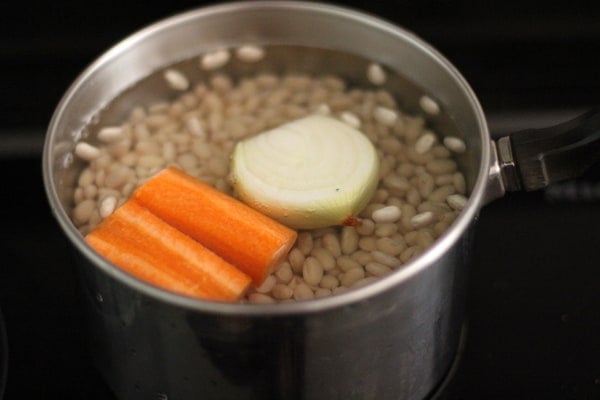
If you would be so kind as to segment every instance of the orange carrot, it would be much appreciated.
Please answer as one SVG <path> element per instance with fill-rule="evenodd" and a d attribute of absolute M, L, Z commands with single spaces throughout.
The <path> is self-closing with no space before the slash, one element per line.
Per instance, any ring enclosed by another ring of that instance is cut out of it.
<path fill-rule="evenodd" d="M 139 187 L 133 194 L 133 198 L 160 218 L 201 243 L 250 276 L 256 286 L 260 285 L 278 262 L 282 260 L 293 245 L 297 236 L 296 232 L 239 201 L 221 192 L 173 167 L 168 167 Z"/>
<path fill-rule="evenodd" d="M 86 236 L 86 240 L 96 251 L 115 264 L 131 274 L 152 284 L 178 293 L 210 300 L 233 301 L 239 299 L 248 287 L 251 281 L 249 277 L 197 242 L 168 224 L 134 201 L 129 200 L 108 217 L 94 230 Z"/>

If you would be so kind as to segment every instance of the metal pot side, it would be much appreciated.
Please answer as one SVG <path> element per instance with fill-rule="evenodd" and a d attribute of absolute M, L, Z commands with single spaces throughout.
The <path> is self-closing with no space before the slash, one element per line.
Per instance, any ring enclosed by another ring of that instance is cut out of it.
<path fill-rule="evenodd" d="M 92 348 L 98 367 L 118 397 L 130 399 L 158 396 L 181 399 L 195 398 L 292 399 L 421 399 L 430 394 L 445 376 L 455 356 L 462 324 L 470 229 L 485 198 L 492 155 L 485 118 L 476 97 L 462 77 L 443 56 L 414 35 L 385 21 L 348 9 L 313 3 L 285 2 L 244 2 L 212 6 L 178 15 L 144 29 L 116 45 L 85 70 L 66 93 L 50 123 L 44 151 L 44 179 L 50 205 L 58 221 L 75 248 L 91 327 Z M 106 104 L 142 78 L 167 65 L 217 48 L 237 46 L 251 42 L 260 45 L 297 45 L 326 48 L 359 55 L 386 65 L 432 94 L 454 121 L 470 147 L 463 160 L 471 193 L 469 203 L 447 233 L 429 250 L 390 276 L 359 289 L 320 300 L 274 305 L 216 304 L 178 296 L 145 284 L 110 265 L 87 246 L 67 215 L 71 192 L 76 176 L 72 153 L 84 125 Z"/>

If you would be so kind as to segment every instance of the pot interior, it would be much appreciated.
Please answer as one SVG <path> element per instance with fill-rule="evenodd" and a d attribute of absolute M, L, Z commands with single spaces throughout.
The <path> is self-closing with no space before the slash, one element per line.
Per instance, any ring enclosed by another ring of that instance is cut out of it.
<path fill-rule="evenodd" d="M 115 46 L 82 73 L 63 98 L 50 124 L 44 154 L 44 173 L 51 204 L 64 230 L 80 249 L 86 246 L 69 217 L 76 179 L 84 164 L 73 156 L 75 144 L 83 138 L 93 143 L 98 125 L 121 124 L 135 105 L 148 106 L 159 101 L 172 100 L 176 94 L 164 82 L 161 70 L 171 65 L 185 73 L 193 84 L 206 81 L 213 73 L 198 68 L 198 56 L 206 52 L 249 44 L 264 46 L 267 50 L 265 59 L 257 63 L 242 63 L 233 58 L 220 72 L 239 78 L 265 72 L 340 76 L 351 86 L 364 87 L 369 85 L 365 72 L 371 62 L 380 63 L 389 73 L 384 87 L 393 94 L 401 109 L 412 114 L 423 114 L 418 102 L 423 95 L 429 96 L 441 106 L 441 114 L 426 116 L 427 124 L 440 136 L 460 136 L 467 144 L 467 151 L 456 159 L 465 175 L 471 199 L 469 209 L 461 218 L 469 220 L 479 207 L 484 189 L 489 160 L 487 130 L 482 112 L 474 95 L 457 71 L 437 52 L 410 33 L 379 20 L 356 12 L 329 6 L 287 2 L 250 3 L 220 5 L 183 14 L 152 25 Z M 466 222 L 457 225 L 465 230 Z"/>

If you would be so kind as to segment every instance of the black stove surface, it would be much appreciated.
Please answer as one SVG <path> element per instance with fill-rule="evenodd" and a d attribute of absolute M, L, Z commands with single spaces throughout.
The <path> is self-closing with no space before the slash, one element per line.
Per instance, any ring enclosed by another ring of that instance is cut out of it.
<path fill-rule="evenodd" d="M 61 95 L 82 68 L 113 43 L 147 23 L 195 5 L 199 2 L 150 3 L 141 11 L 137 2 L 121 1 L 118 16 L 109 5 L 77 3 L 31 5 L 21 4 L 2 13 L 0 44 L 3 101 L 0 105 L 4 119 L 0 127 L 0 164 L 2 180 L 0 195 L 0 247 L 3 261 L 0 267 L 0 306 L 6 327 L 9 350 L 8 371 L 5 398 L 114 399 L 90 360 L 76 271 L 69 244 L 51 215 L 42 185 L 40 156 L 44 129 Z M 483 208 L 475 229 L 468 295 L 468 325 L 459 363 L 445 391 L 449 399 L 600 399 L 600 240 L 597 234 L 600 223 L 600 172 L 592 170 L 584 178 L 535 193 L 510 193 Z M 343 2 L 383 16 L 411 29 L 434 45 L 462 71 L 483 103 L 493 135 L 558 122 L 596 104 L 599 96 L 600 9 L 577 1 L 554 3 L 539 11 L 537 2 L 488 6 L 487 2 L 421 2 L 412 4 L 382 1 L 366 8 L 358 3 Z M 0 379 L 7 369 L 0 363 Z"/>

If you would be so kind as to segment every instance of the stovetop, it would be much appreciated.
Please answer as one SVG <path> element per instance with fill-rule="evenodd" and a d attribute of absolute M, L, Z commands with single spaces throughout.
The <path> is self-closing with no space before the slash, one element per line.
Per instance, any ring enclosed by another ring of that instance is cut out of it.
<path fill-rule="evenodd" d="M 58 5 L 17 5 L 2 13 L 0 47 L 4 121 L 0 126 L 0 169 L 3 183 L 0 193 L 0 247 L 3 261 L 0 267 L 0 307 L 5 320 L 9 349 L 8 375 L 5 398 L 113 399 L 110 392 L 91 363 L 75 268 L 69 245 L 51 215 L 43 189 L 40 157 L 45 126 L 62 93 L 82 68 L 113 43 L 151 21 L 199 4 L 195 2 L 150 2 L 143 11 L 136 10 L 137 2 L 121 1 L 118 15 L 107 5 L 88 5 L 81 2 Z M 600 223 L 600 173 L 594 169 L 581 179 L 532 193 L 510 193 L 483 208 L 475 228 L 468 292 L 466 337 L 457 367 L 445 392 L 450 399 L 599 399 L 600 395 L 600 242 L 597 234 Z M 464 1 L 454 3 L 425 1 L 409 5 L 383 1 L 366 8 L 411 29 L 432 43 L 460 69 L 478 94 L 487 114 L 493 136 L 558 122 L 596 104 L 599 97 L 600 6 L 586 9 L 585 1 L 564 2 L 538 10 L 536 2 L 519 1 L 519 7 Z M 6 370 L 0 356 L 0 379 Z M 338 2 L 364 8 L 360 3 Z"/>

